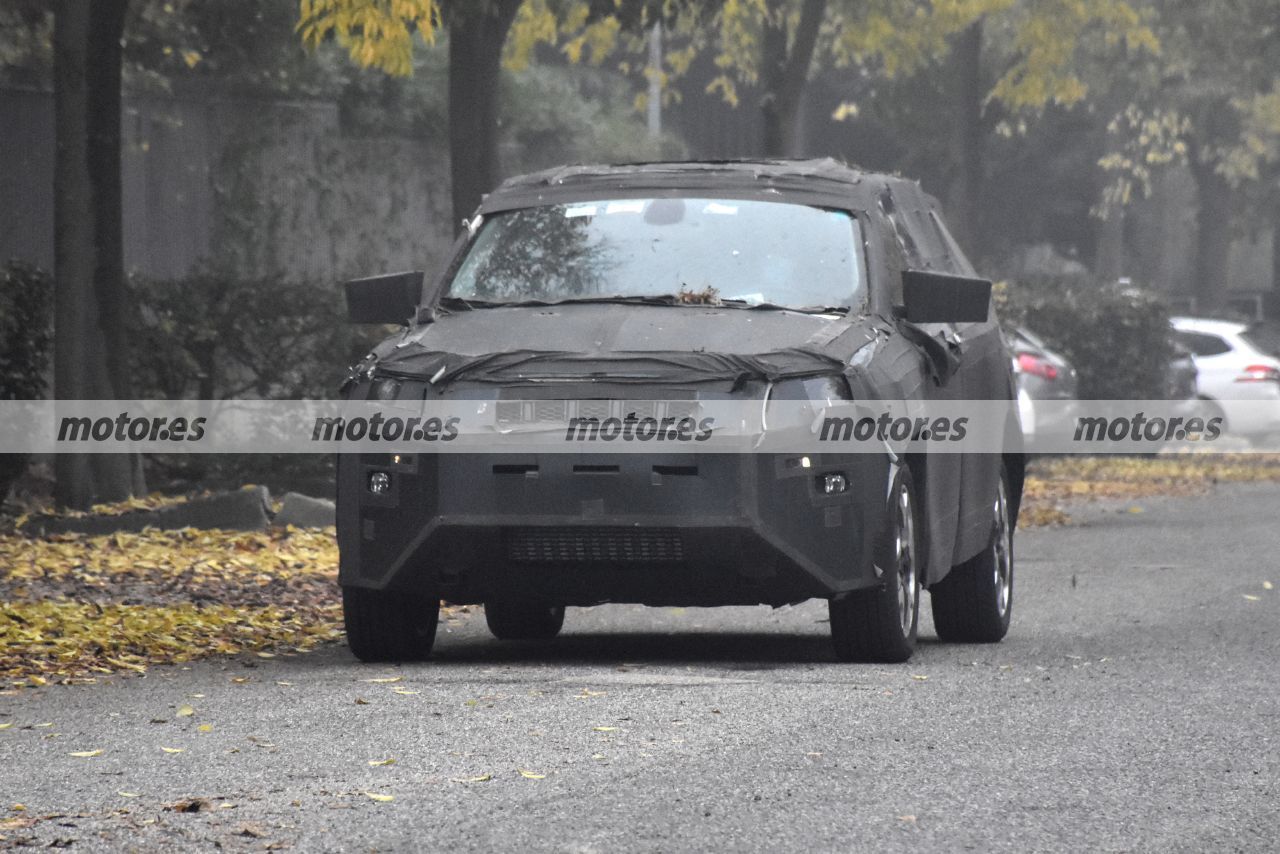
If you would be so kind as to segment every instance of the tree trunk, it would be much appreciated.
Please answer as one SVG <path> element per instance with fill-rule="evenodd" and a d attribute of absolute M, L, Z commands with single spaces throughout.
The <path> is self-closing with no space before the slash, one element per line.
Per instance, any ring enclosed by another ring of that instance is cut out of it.
<path fill-rule="evenodd" d="M 1125 274 L 1126 262 L 1125 223 L 1127 211 L 1124 205 L 1118 205 L 1108 211 L 1106 220 L 1097 220 L 1097 242 L 1095 255 L 1094 274 L 1101 281 L 1113 283 L 1117 281 Z"/>
<path fill-rule="evenodd" d="M 1213 312 L 1225 306 L 1229 264 L 1233 233 L 1233 191 L 1227 180 L 1217 172 L 1212 163 L 1205 163 L 1199 156 L 1191 158 L 1191 171 L 1196 183 L 1198 200 L 1197 219 L 1197 245 L 1194 289 L 1197 299 L 1197 312 Z"/>
<path fill-rule="evenodd" d="M 62 0 L 55 10 L 55 46 L 55 397 L 63 400 L 112 399 L 119 395 L 112 378 L 127 377 L 120 171 L 120 45 L 126 0 Z M 144 487 L 138 455 L 58 454 L 55 463 L 55 498 L 61 505 L 84 509 L 96 501 L 123 500 Z"/>
<path fill-rule="evenodd" d="M 463 220 L 473 214 L 483 195 L 496 187 L 501 177 L 498 149 L 498 93 L 501 75 L 501 56 L 506 37 L 522 0 L 493 0 L 489 3 L 456 3 L 449 16 L 449 146 L 451 162 L 453 230 L 458 231 Z"/>
<path fill-rule="evenodd" d="M 1273 292 L 1272 296 L 1274 300 L 1276 293 L 1280 293 L 1280 199 L 1273 203 L 1272 212 L 1271 259 L 1271 280 L 1270 287 Z"/>
<path fill-rule="evenodd" d="M 91 15 L 89 4 L 76 0 L 61 0 L 56 9 L 54 37 L 55 133 L 55 314 L 54 391 L 56 399 L 77 400 L 92 397 L 87 369 L 96 350 L 91 339 L 97 314 L 93 286 L 95 263 L 95 231 L 88 163 L 87 106 L 88 102 L 87 59 Z M 90 455 L 64 454 L 55 456 L 55 498 L 61 506 L 83 509 L 92 504 L 95 491 Z"/>
<path fill-rule="evenodd" d="M 764 92 L 760 104 L 763 122 L 762 154 L 768 157 L 801 157 L 798 121 L 801 114 L 800 109 L 822 21 L 828 0 L 804 0 L 793 38 L 787 29 L 787 4 L 782 0 L 770 0 L 761 40 L 761 81 Z"/>
<path fill-rule="evenodd" d="M 956 121 L 953 126 L 952 145 L 955 168 L 949 189 L 947 210 L 952 232 L 963 249 L 976 261 L 987 251 L 982 228 L 982 198 L 985 182 L 985 132 L 983 124 L 984 93 L 982 78 L 983 19 L 979 18 L 958 36 L 953 46 L 952 67 Z"/>
<path fill-rule="evenodd" d="M 122 400 L 133 399 L 133 387 L 128 358 L 129 345 L 127 317 L 129 302 L 125 277 L 123 251 L 123 205 L 121 171 L 122 43 L 128 0 L 93 0 L 91 4 L 91 38 L 88 48 L 88 166 L 93 195 L 96 257 L 94 284 L 104 351 L 103 358 L 96 360 L 103 395 Z M 140 454 L 136 454 L 95 455 L 93 460 L 99 500 L 115 501 L 146 492 Z"/>

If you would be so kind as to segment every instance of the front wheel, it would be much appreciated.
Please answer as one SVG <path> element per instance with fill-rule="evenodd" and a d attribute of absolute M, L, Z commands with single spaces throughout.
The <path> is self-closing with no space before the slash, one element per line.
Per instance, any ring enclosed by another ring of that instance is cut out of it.
<path fill-rule="evenodd" d="M 953 642 L 992 643 L 1002 640 L 1007 633 L 1010 623 L 1013 597 L 1013 530 L 1008 499 L 1007 475 L 1002 466 L 996 497 L 992 504 L 991 540 L 985 550 L 962 564 L 952 568 L 948 575 L 930 590 L 934 624 L 940 639 Z"/>
<path fill-rule="evenodd" d="M 429 657 L 434 643 L 439 615 L 439 599 L 403 591 L 381 591 L 345 585 L 342 589 L 345 628 L 349 647 L 355 656 L 365 662 L 407 662 L 424 660 Z"/>
<path fill-rule="evenodd" d="M 829 614 L 833 640 L 838 658 L 843 661 L 899 663 L 908 660 L 914 651 L 917 636 L 922 550 L 920 546 L 920 524 L 910 472 L 904 464 L 897 472 L 889 498 L 888 516 L 889 520 L 887 549 L 877 550 L 887 564 L 880 587 L 855 592 L 844 598 L 829 600 Z"/>

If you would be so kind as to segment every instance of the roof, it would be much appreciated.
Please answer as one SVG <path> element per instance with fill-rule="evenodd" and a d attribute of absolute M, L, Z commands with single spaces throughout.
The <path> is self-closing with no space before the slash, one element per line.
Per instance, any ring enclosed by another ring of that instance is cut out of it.
<path fill-rule="evenodd" d="M 509 179 L 482 201 L 481 211 L 486 213 L 547 204 L 647 195 L 652 196 L 678 196 L 701 192 L 727 197 L 781 201 L 857 210 L 872 207 L 880 193 L 908 185 L 919 187 L 903 178 L 858 170 L 831 158 L 804 160 L 733 160 L 563 166 Z"/>
<path fill-rule="evenodd" d="M 1249 328 L 1248 324 L 1240 322 L 1215 319 L 1177 316 L 1169 319 L 1171 323 L 1177 330 L 1231 336 L 1240 334 Z"/>

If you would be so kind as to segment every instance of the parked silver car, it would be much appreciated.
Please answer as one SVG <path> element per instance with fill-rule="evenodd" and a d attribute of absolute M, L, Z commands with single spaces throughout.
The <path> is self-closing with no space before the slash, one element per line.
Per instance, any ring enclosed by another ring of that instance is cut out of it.
<path fill-rule="evenodd" d="M 1031 443 L 1035 438 L 1065 434 L 1074 429 L 1074 406 L 1069 404 L 1077 399 L 1078 374 L 1076 370 L 1064 356 L 1048 347 L 1043 340 L 1025 328 L 1016 328 L 1006 333 L 1016 380 L 1019 409 L 1024 437 Z M 1047 407 L 1042 404 L 1050 400 L 1055 404 Z"/>

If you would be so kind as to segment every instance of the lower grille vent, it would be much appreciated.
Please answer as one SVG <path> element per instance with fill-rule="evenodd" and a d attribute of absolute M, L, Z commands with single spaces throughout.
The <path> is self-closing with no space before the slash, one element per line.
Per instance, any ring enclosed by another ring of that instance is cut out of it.
<path fill-rule="evenodd" d="M 571 563 L 588 562 L 611 563 L 640 563 L 677 562 L 683 560 L 683 544 L 679 531 L 674 529 L 584 528 L 565 527 L 516 529 L 506 533 L 506 548 L 508 559 L 528 563 Z"/>

